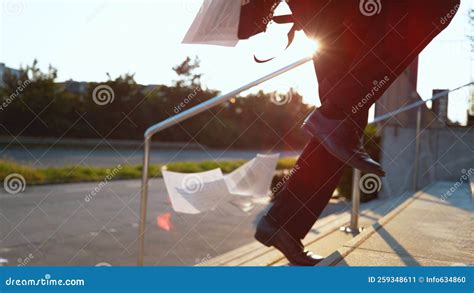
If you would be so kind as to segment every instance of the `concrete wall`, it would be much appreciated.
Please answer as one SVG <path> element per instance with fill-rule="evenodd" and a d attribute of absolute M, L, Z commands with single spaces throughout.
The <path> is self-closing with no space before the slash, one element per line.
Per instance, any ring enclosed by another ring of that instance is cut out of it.
<path fill-rule="evenodd" d="M 467 170 L 474 167 L 474 127 L 466 127 L 464 128 L 432 128 L 426 129 L 422 132 L 421 138 L 418 180 L 418 189 L 419 189 L 435 181 L 444 180 L 458 181 L 463 174 Z M 386 126 L 381 129 L 382 141 L 382 164 L 387 173 L 386 177 L 382 179 L 383 185 L 382 190 L 379 196 L 383 197 L 396 196 L 413 189 L 413 185 L 415 153 L 415 128 L 403 128 L 395 126 Z"/>

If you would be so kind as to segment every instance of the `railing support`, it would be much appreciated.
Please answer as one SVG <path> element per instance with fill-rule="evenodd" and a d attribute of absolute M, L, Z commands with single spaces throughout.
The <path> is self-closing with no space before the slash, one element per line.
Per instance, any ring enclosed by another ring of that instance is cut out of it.
<path fill-rule="evenodd" d="M 359 185 L 361 178 L 361 171 L 358 169 L 353 169 L 352 192 L 352 200 L 351 198 L 352 204 L 351 217 L 349 226 L 344 226 L 339 229 L 347 233 L 355 234 L 359 234 L 363 229 L 363 227 L 359 227 L 359 223 L 360 201 L 360 189 Z"/>
<path fill-rule="evenodd" d="M 359 185 L 361 178 L 361 171 L 358 169 L 353 169 L 352 198 L 352 207 L 351 216 L 350 227 L 351 231 L 359 231 L 358 223 L 359 218 L 360 200 L 360 189 Z"/>
<path fill-rule="evenodd" d="M 139 243 L 138 261 L 137 263 L 139 267 L 144 265 L 145 238 L 146 224 L 146 218 L 148 195 L 149 161 L 150 153 L 149 155 L 151 139 L 145 136 L 144 143 L 143 166 L 142 175 L 141 196 L 139 230 L 139 237 L 138 235 Z"/>

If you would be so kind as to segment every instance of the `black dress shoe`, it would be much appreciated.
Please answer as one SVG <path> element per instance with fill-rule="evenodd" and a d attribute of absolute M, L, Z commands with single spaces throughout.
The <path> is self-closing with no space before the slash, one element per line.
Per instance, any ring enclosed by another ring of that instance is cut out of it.
<path fill-rule="evenodd" d="M 306 119 L 302 127 L 314 137 L 319 140 L 327 151 L 344 163 L 363 172 L 369 173 L 373 173 L 381 177 L 386 175 L 380 164 L 373 160 L 365 150 L 362 143 L 362 133 L 353 125 L 347 119 L 341 120 L 330 119 L 326 117 L 316 108 Z"/>
<path fill-rule="evenodd" d="M 303 244 L 292 237 L 286 232 L 264 216 L 258 223 L 255 237 L 258 241 L 267 246 L 272 246 L 274 247 L 284 254 L 284 255 L 292 265 L 303 266 L 314 266 L 324 259 L 321 256 L 315 255 L 308 251 L 305 251 Z"/>

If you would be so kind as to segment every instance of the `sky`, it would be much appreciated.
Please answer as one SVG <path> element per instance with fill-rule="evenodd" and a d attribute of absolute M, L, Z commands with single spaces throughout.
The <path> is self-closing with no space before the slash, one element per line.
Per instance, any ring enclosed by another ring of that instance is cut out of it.
<path fill-rule="evenodd" d="M 239 43 L 235 48 L 203 45 L 186 45 L 180 44 L 201 5 L 203 0 L 1 0 L 0 61 L 13 68 L 33 63 L 34 58 L 38 59 L 40 68 L 45 69 L 51 64 L 58 69 L 58 81 L 73 79 L 79 81 L 106 81 L 108 72 L 113 78 L 125 73 L 135 73 L 136 82 L 143 84 L 171 84 L 177 77 L 171 68 L 190 56 L 200 56 L 204 86 L 225 92 L 229 91 L 302 58 L 311 53 L 312 43 L 302 33 L 298 33 L 295 42 L 287 51 L 283 51 L 286 41 L 285 30 L 289 30 L 289 25 L 271 25 L 269 32 Z M 433 88 L 454 88 L 470 81 L 473 69 L 470 52 L 470 45 L 466 36 L 469 32 L 467 13 L 469 8 L 474 8 L 474 0 L 461 0 L 462 4 L 451 25 L 430 44 L 420 55 L 420 62 L 418 91 L 424 99 L 429 98 Z M 316 77 L 312 64 L 308 63 L 255 89 L 286 91 L 292 86 L 304 96 L 306 102 L 319 105 Z M 468 90 L 452 95 L 449 107 L 449 118 L 464 122 L 468 98 Z M 274 60 L 265 64 L 258 64 L 253 61 L 253 54 L 263 57 L 279 56 Z M 287 10 L 283 5 L 281 11 Z"/>

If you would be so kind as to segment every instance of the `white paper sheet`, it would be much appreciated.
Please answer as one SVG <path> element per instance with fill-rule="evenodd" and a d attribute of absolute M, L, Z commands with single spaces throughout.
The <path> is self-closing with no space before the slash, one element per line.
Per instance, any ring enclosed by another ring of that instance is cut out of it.
<path fill-rule="evenodd" d="M 238 30 L 240 18 L 241 0 L 205 0 L 201 8 L 184 38 L 182 43 L 189 44 L 207 44 L 234 47 L 238 42 Z"/>
<path fill-rule="evenodd" d="M 232 194 L 243 196 L 262 197 L 266 196 L 269 190 L 275 171 L 277 163 L 279 158 L 279 154 L 266 155 L 258 154 L 255 158 L 248 162 L 231 173 L 225 176 L 225 180 L 229 189 Z"/>
<path fill-rule="evenodd" d="M 216 207 L 222 197 L 230 196 L 224 178 L 220 169 L 214 169 L 214 170 L 198 173 L 187 174 L 167 171 L 163 171 L 163 176 L 170 200 L 175 211 L 183 213 L 194 214 L 210 210 Z"/>
<path fill-rule="evenodd" d="M 167 171 L 163 171 L 163 176 L 168 193 L 173 209 L 177 212 L 191 214 L 196 214 L 207 211 L 217 209 L 224 214 L 241 214 L 250 211 L 254 206 L 250 200 L 242 200 L 242 197 L 262 197 L 266 196 L 271 184 L 274 173 L 279 156 L 279 154 L 273 155 L 259 155 L 231 173 L 225 176 L 220 169 L 216 169 L 204 172 L 187 174 Z"/>

